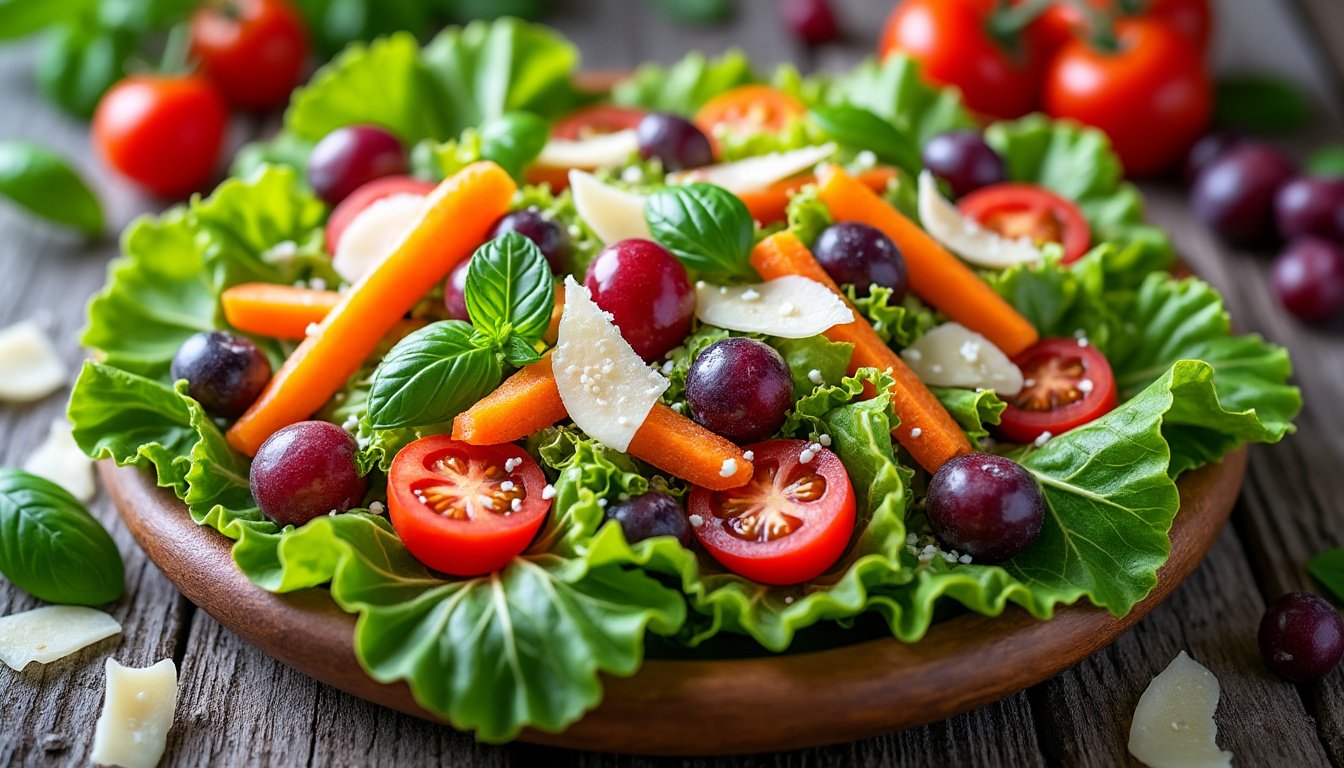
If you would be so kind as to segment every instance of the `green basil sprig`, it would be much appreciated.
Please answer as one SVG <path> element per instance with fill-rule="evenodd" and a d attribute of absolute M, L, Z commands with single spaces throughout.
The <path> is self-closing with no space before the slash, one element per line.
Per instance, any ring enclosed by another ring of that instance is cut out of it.
<path fill-rule="evenodd" d="M 919 146 L 911 136 L 869 110 L 849 105 L 815 106 L 808 113 L 808 118 L 832 138 L 845 145 L 871 151 L 883 162 L 896 166 L 912 176 L 917 176 L 922 166 Z"/>
<path fill-rule="evenodd" d="M 15 586 L 44 601 L 61 604 L 100 605 L 118 599 L 124 591 L 124 565 L 118 549 L 108 533 L 77 499 L 55 483 L 27 472 L 0 468 L 0 570 Z"/>
<path fill-rule="evenodd" d="M 706 275 L 731 276 L 748 276 L 753 274 L 749 264 L 749 257 L 753 242 L 753 223 L 749 211 L 740 199 L 723 188 L 707 183 L 693 183 L 660 189 L 649 196 L 645 206 L 645 217 L 655 240 L 672 252 L 690 269 Z"/>
<path fill-rule="evenodd" d="M 73 171 L 61 157 L 37 145 L 18 141 L 0 142 L 0 193 L 34 214 L 55 223 L 73 228 L 91 236 L 101 235 L 105 226 L 102 206 L 78 174 Z"/>
<path fill-rule="evenodd" d="M 554 284 L 548 262 L 533 241 L 513 232 L 481 245 L 469 262 L 464 295 L 471 323 L 455 320 L 441 321 L 414 332 L 397 343 L 377 367 L 372 379 L 368 405 L 369 425 L 378 430 L 444 424 L 499 385 L 507 366 L 521 366 L 539 359 L 537 347 L 548 326 L 554 300 Z"/>

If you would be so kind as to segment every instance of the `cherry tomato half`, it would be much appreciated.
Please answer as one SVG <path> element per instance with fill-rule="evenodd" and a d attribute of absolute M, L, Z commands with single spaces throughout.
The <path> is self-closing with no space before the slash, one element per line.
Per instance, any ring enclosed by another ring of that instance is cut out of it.
<path fill-rule="evenodd" d="M 1058 243 L 1064 247 L 1063 263 L 1070 263 L 1082 257 L 1089 249 L 1091 242 L 1090 226 L 1080 210 L 1074 203 L 1045 188 L 1030 184 L 1014 183 L 1002 183 L 980 189 L 962 198 L 958 203 L 959 210 L 991 230 L 1008 237 L 1027 237 L 1038 243 Z"/>
<path fill-rule="evenodd" d="M 378 178 L 368 182 L 357 188 L 335 207 L 329 217 L 326 227 L 326 245 L 329 253 L 334 254 L 343 232 L 356 217 L 375 202 L 394 195 L 406 193 L 420 195 L 427 195 L 434 190 L 435 185 L 409 176 L 398 175 Z"/>
<path fill-rule="evenodd" d="M 1112 410 L 1117 402 L 1116 386 L 1110 365 L 1101 353 L 1081 340 L 1070 338 L 1043 339 L 1017 355 L 1013 361 L 1022 371 L 1024 378 L 1023 390 L 1009 401 L 1001 417 L 997 432 L 1008 441 L 1022 444 L 1031 443 L 1046 432 L 1056 436 L 1101 417 Z"/>
<path fill-rule="evenodd" d="M 635 129 L 646 113 L 641 109 L 605 104 L 599 104 L 580 109 L 558 120 L 551 131 L 554 138 L 575 141 L 589 138 L 599 135 Z"/>
<path fill-rule="evenodd" d="M 309 53 L 308 35 L 303 20 L 295 8 L 285 0 L 209 0 L 193 14 L 190 23 L 191 51 L 200 62 L 204 74 L 217 85 L 230 103 L 243 109 L 262 110 L 285 104 L 292 89 L 302 80 Z"/>
<path fill-rule="evenodd" d="M 397 453 L 388 476 L 390 521 L 412 555 L 431 568 L 454 576 L 474 576 L 500 570 L 529 545 L 544 521 L 552 502 L 542 497 L 546 479 L 535 461 L 517 445 L 475 446 L 453 440 L 446 434 L 419 439 Z"/>
<path fill-rule="evenodd" d="M 776 132 L 786 127 L 791 121 L 805 114 L 805 107 L 789 94 L 767 85 L 751 84 L 733 88 L 710 99 L 700 108 L 693 121 L 712 141 L 717 132 L 727 130 L 737 134 L 751 134 Z"/>
<path fill-rule="evenodd" d="M 112 168 L 154 193 L 168 197 L 183 195 L 202 188 L 213 175 L 227 125 L 227 104 L 211 82 L 198 76 L 139 75 L 126 78 L 115 85 L 102 97 L 93 117 L 92 134 L 95 147 Z"/>
<path fill-rule="evenodd" d="M 770 440 L 746 447 L 754 453 L 752 479 L 745 487 L 724 491 L 713 491 L 699 487 L 692 488 L 687 510 L 704 521 L 692 531 L 711 556 L 734 573 L 764 584 L 789 585 L 807 581 L 825 572 L 845 551 L 855 526 L 855 495 L 846 470 L 838 456 L 824 448 L 806 463 L 800 461 L 809 444 L 799 440 Z"/>

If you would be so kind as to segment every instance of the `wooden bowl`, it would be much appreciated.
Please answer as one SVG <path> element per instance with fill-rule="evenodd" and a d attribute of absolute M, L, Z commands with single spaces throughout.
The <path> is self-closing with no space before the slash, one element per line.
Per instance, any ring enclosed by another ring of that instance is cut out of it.
<path fill-rule="evenodd" d="M 889 637 L 817 652 L 727 660 L 648 660 L 633 678 L 604 677 L 606 695 L 601 705 L 561 734 L 524 731 L 524 741 L 577 749 L 650 754 L 730 754 L 792 749 L 845 742 L 943 719 L 999 699 L 1050 678 L 1107 645 L 1166 598 L 1196 567 L 1218 536 L 1237 497 L 1246 468 L 1245 448 L 1217 463 L 1180 478 L 1181 509 L 1171 530 L 1172 555 L 1160 570 L 1156 588 L 1123 619 L 1091 606 L 1062 607 L 1052 621 L 1040 622 L 1015 606 L 994 618 L 968 613 L 934 625 L 921 642 L 907 645 Z M 365 676 L 353 653 L 354 616 L 341 611 L 322 588 L 276 596 L 251 584 L 232 563 L 228 539 L 192 522 L 183 504 L 144 472 L 103 463 L 99 470 L 127 526 L 148 555 L 186 597 L 232 631 L 276 659 L 316 679 L 369 701 L 431 720 L 439 720 L 416 704 L 406 684 L 382 685 Z M 685 718 L 695 712 L 694 738 L 687 738 Z"/>

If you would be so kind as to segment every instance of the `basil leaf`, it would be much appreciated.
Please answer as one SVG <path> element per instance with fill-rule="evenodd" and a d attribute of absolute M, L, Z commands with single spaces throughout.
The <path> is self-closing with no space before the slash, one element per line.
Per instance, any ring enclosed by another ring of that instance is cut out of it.
<path fill-rule="evenodd" d="M 705 274 L 739 276 L 752 275 L 748 260 L 753 241 L 753 223 L 749 211 L 739 198 L 720 187 L 704 182 L 659 189 L 648 197 L 645 207 L 646 220 L 655 240 L 670 250 L 689 268 Z"/>
<path fill-rule="evenodd" d="M 100 605 L 118 599 L 124 591 L 124 567 L 119 551 L 108 533 L 71 494 L 51 481 L 18 470 L 0 469 L 0 570 L 15 586 L 44 601 L 61 604 Z"/>
<path fill-rule="evenodd" d="M 1215 84 L 1214 124 L 1255 134 L 1286 133 L 1302 128 L 1311 118 L 1312 108 L 1307 96 L 1297 87 L 1287 82 L 1267 76 L 1239 76 L 1222 79 Z"/>
<path fill-rule="evenodd" d="M 505 343 L 502 351 L 508 364 L 515 367 L 520 367 L 538 361 L 541 357 L 533 345 L 517 335 L 509 336 Z"/>
<path fill-rule="evenodd" d="M 838 142 L 855 148 L 870 150 L 882 161 L 897 166 L 911 176 L 917 176 L 922 166 L 919 147 L 911 136 L 867 109 L 848 105 L 817 106 L 809 110 L 808 117 L 827 134 Z"/>
<path fill-rule="evenodd" d="M 1306 568 L 1311 575 L 1331 592 L 1336 599 L 1344 600 L 1344 548 L 1337 548 L 1320 553 L 1306 563 Z"/>
<path fill-rule="evenodd" d="M 547 121 L 530 112 L 512 112 L 486 121 L 479 128 L 481 140 L 481 156 L 496 163 L 516 179 L 522 179 L 524 170 L 541 152 L 548 140 L 550 130 Z"/>
<path fill-rule="evenodd" d="M 495 351 L 472 344 L 473 327 L 464 322 L 450 320 L 434 323 L 411 334 L 396 344 L 375 371 L 369 396 L 368 411 L 371 425 L 376 429 L 388 429 L 435 424 L 448 421 L 494 389 L 502 379 L 502 368 Z"/>
<path fill-rule="evenodd" d="M 59 156 L 37 145 L 16 141 L 0 142 L 0 193 L 36 215 L 55 223 L 71 227 L 91 236 L 97 236 L 103 232 L 104 218 L 100 203 L 83 181 Z"/>
<path fill-rule="evenodd" d="M 470 259 L 465 288 L 465 303 L 473 325 L 503 346 L 510 335 L 515 334 L 530 342 L 539 341 L 549 324 L 554 305 L 554 284 L 549 264 L 534 242 L 515 232 L 510 232 L 481 246 Z"/>
<path fill-rule="evenodd" d="M 17 39 L 53 26 L 62 25 L 75 15 L 94 7 L 96 0 L 43 0 L 36 2 L 29 0 L 0 0 L 0 40 Z"/>
<path fill-rule="evenodd" d="M 46 43 L 36 64 L 35 71 L 38 86 L 47 97 L 68 112 L 83 118 L 91 117 L 100 97 L 124 75 L 123 64 L 135 50 L 136 34 L 126 30 L 102 28 L 92 23 L 80 23 L 76 26 L 59 26 Z"/>

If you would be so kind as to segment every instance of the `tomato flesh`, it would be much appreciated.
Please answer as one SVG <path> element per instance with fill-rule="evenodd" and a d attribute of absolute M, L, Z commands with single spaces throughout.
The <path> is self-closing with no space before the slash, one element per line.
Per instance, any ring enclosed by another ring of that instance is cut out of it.
<path fill-rule="evenodd" d="M 960 200 L 958 206 L 962 213 L 974 219 L 987 228 L 1007 237 L 1018 238 L 1026 237 L 1039 244 L 1053 243 L 1060 244 L 1064 249 L 1063 263 L 1070 263 L 1082 257 L 1091 246 L 1091 232 L 1089 224 L 1079 208 L 1072 202 L 1042 187 L 1019 183 L 1004 183 L 986 187 L 971 193 Z"/>
<path fill-rule="evenodd" d="M 806 108 L 793 97 L 775 88 L 764 85 L 755 84 L 736 87 L 716 96 L 705 103 L 697 113 L 693 122 L 713 141 L 716 132 L 727 130 L 737 134 L 749 134 L 773 132 L 785 128 L 790 121 L 804 114 Z"/>
<path fill-rule="evenodd" d="M 596 105 L 577 110 L 556 122 L 552 132 L 554 138 L 573 141 L 588 139 L 597 136 L 635 128 L 646 113 L 641 109 L 611 105 Z"/>
<path fill-rule="evenodd" d="M 1108 362 L 1102 354 L 1082 340 L 1057 338 L 1040 341 L 1014 358 L 1024 377 L 1024 388 L 1006 404 L 998 429 L 1000 436 L 1013 443 L 1031 443 L 1047 432 L 1053 436 L 1090 422 L 1113 410 L 1117 402 L 1117 393 L 1113 374 Z"/>
<path fill-rule="evenodd" d="M 770 440 L 746 447 L 755 455 L 753 480 L 742 488 L 716 492 L 698 486 L 692 489 L 688 505 L 689 512 L 701 520 L 692 532 L 713 558 L 733 572 L 763 584 L 784 585 L 806 582 L 825 572 L 841 557 L 849 542 L 855 526 L 855 495 L 847 473 L 839 457 L 825 448 L 815 453 L 808 450 L 809 462 L 802 461 L 809 444 L 799 440 Z"/>
<path fill-rule="evenodd" d="M 409 176 L 389 176 L 372 180 L 359 187 L 335 207 L 328 219 L 326 230 L 326 246 L 329 253 L 335 253 L 343 232 L 356 217 L 375 202 L 397 194 L 406 194 L 427 195 L 433 190 L 435 185 Z"/>
<path fill-rule="evenodd" d="M 442 435 L 420 439 L 407 446 L 395 457 L 388 477 L 389 513 L 392 524 L 412 555 L 431 568 L 454 576 L 476 576 L 501 569 L 528 546 L 543 523 L 552 502 L 544 497 L 545 478 L 535 461 L 517 445 L 473 446 Z"/>

